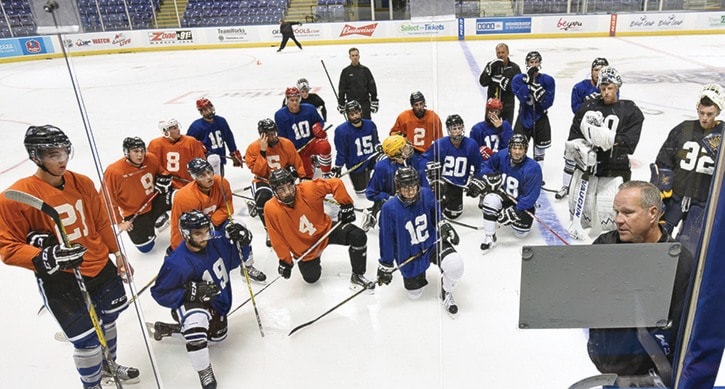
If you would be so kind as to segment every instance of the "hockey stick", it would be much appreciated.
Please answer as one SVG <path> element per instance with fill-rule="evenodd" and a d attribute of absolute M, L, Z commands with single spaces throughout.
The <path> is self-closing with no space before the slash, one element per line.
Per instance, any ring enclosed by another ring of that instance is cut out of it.
<path fill-rule="evenodd" d="M 482 230 L 485 228 L 481 226 L 476 226 L 457 221 L 444 216 L 444 220 L 447 222 L 461 226 L 475 230 Z"/>
<path fill-rule="evenodd" d="M 352 167 L 348 169 L 337 178 L 341 178 L 351 173 L 370 161 L 372 158 L 376 157 L 381 154 L 381 151 L 376 151 L 376 152 L 370 155 L 369 157 L 362 161 L 356 164 Z"/>
<path fill-rule="evenodd" d="M 566 245 L 570 245 L 571 244 L 562 237 L 547 224 L 538 217 L 533 213 L 527 210 L 524 210 L 528 215 L 535 219 L 538 223 L 542 225 L 556 237 Z M 518 201 L 510 195 L 504 192 L 500 191 L 498 193 L 502 194 L 510 200 L 517 205 Z"/>
<path fill-rule="evenodd" d="M 310 144 L 317 139 L 321 139 L 323 138 L 318 138 L 314 136 L 312 138 L 303 145 L 296 150 L 297 152 L 298 154 Z M 332 124 L 328 124 L 324 129 L 325 133 L 326 132 L 332 127 Z"/>
<path fill-rule="evenodd" d="M 279 279 L 281 278 L 281 275 L 278 275 L 277 277 L 260 289 L 257 293 L 253 295 L 255 297 L 278 280 Z M 235 312 L 251 300 L 251 297 L 236 307 L 227 314 L 228 317 L 232 315 Z"/>
<path fill-rule="evenodd" d="M 578 381 L 570 386 L 569 385 L 569 389 L 589 389 L 598 387 L 603 386 L 610 386 L 614 384 L 618 376 L 619 375 L 612 373 L 602 374 L 589 377 L 583 379 Z"/>
<path fill-rule="evenodd" d="M 325 72 L 326 75 L 334 94 L 336 99 L 336 101 L 339 105 L 339 96 L 335 88 L 328 71 L 324 62 L 325 61 L 321 59 L 321 63 Z M 340 112 L 343 116 L 347 122 L 347 115 L 346 113 Z"/>
<path fill-rule="evenodd" d="M 126 220 L 130 223 L 133 223 L 135 220 L 147 206 L 149 206 L 153 200 L 157 197 L 159 193 L 158 191 L 154 191 L 154 192 L 140 207 L 133 215 L 129 220 Z M 116 233 L 116 236 L 120 236 L 123 231 L 118 231 L 118 233 Z"/>
<path fill-rule="evenodd" d="M 370 288 L 366 285 L 358 291 L 325 312 L 316 318 L 312 320 L 302 324 L 292 329 L 288 335 L 289 336 L 303 328 L 304 328 L 316 322 L 333 311 L 346 303 L 364 292 Z M 436 246 L 440 239 L 437 239 L 429 248 L 409 257 L 399 265 L 392 270 L 391 274 L 400 269 L 400 268 L 426 253 L 431 248 Z M 379 279 L 375 282 L 381 285 Z"/>
<path fill-rule="evenodd" d="M 82 275 L 78 267 L 74 267 L 73 272 L 82 295 L 92 323 L 103 352 L 103 357 L 112 375 L 117 388 L 122 388 L 121 382 L 117 374 L 115 361 L 111 357 L 106 340 L 91 298 Z M 70 243 L 63 224 L 57 211 L 51 206 L 40 199 L 27 193 L 10 189 L 5 192 L 5 196 L 9 199 L 15 201 L 25 204 L 39 210 L 52 218 L 60 232 L 64 247 L 71 247 Z"/>

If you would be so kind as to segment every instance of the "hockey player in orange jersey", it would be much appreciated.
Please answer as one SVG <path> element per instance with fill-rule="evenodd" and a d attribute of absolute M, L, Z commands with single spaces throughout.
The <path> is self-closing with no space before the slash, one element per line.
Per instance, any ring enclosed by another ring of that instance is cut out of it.
<path fill-rule="evenodd" d="M 404 111 L 398 115 L 395 123 L 390 131 L 390 135 L 401 135 L 410 141 L 415 151 L 419 153 L 425 152 L 433 142 L 443 136 L 442 127 L 442 123 L 439 117 L 434 111 L 426 109 L 426 105 L 425 98 L 421 92 L 417 91 L 410 94 L 410 102 L 412 109 Z"/>
<path fill-rule="evenodd" d="M 192 180 L 192 178 L 186 169 L 187 164 L 194 158 L 205 158 L 205 149 L 202 143 L 190 136 L 186 135 L 182 135 L 179 122 L 175 118 L 159 121 L 158 127 L 165 135 L 154 139 L 148 144 L 148 151 L 154 154 L 159 158 L 161 167 L 166 173 L 174 178 L 172 185 L 174 189 L 179 189 Z"/>
<path fill-rule="evenodd" d="M 304 280 L 309 283 L 315 283 L 321 277 L 321 254 L 329 243 L 349 246 L 348 252 L 352 269 L 351 289 L 365 288 L 370 289 L 374 288 L 374 283 L 365 278 L 367 246 L 367 237 L 364 231 L 353 224 L 355 217 L 352 200 L 346 190 L 342 180 L 336 178 L 305 181 L 295 185 L 294 178 L 290 172 L 284 169 L 273 170 L 269 178 L 269 183 L 277 199 L 266 202 L 265 211 L 267 226 L 273 248 L 279 259 L 278 273 L 286 279 L 291 278 L 291 271 L 294 265 L 293 260 L 301 257 L 305 252 L 322 239 L 322 241 L 298 262 L 298 266 Z M 323 200 L 330 193 L 340 204 L 338 219 L 339 227 L 333 227 L 331 218 L 324 212 Z M 322 237 L 333 229 L 327 238 Z"/>
<path fill-rule="evenodd" d="M 29 127 L 25 134 L 24 143 L 30 159 L 38 166 L 35 174 L 17 181 L 8 188 L 39 198 L 59 213 L 70 247 L 65 245 L 56 225 L 49 215 L 29 205 L 8 199 L 7 192 L 0 196 L 0 257 L 5 264 L 34 270 L 38 287 L 48 311 L 52 314 L 74 347 L 73 359 L 84 387 L 100 389 L 103 377 L 112 377 L 111 368 L 123 383 L 139 382 L 139 369 L 115 364 L 117 338 L 116 320 L 121 312 L 127 308 L 128 302 L 121 278 L 133 271 L 120 251 L 107 213 L 91 178 L 66 169 L 72 153 L 72 143 L 63 131 L 51 125 Z M 85 280 L 86 289 L 94 303 L 110 354 L 110 360 L 104 360 L 102 349 L 73 269 L 79 269 Z M 112 252 L 115 259 L 115 265 L 109 258 Z"/>
<path fill-rule="evenodd" d="M 156 235 L 155 227 L 161 230 L 168 226 L 168 217 L 167 213 L 171 208 L 171 196 L 173 192 L 170 188 L 172 180 L 170 176 L 164 176 L 157 156 L 151 153 L 147 153 L 144 141 L 138 137 L 126 137 L 123 142 L 124 157 L 118 160 L 107 167 L 104 173 L 102 188 L 99 192 L 104 200 L 110 204 L 111 216 L 111 221 L 118 226 L 118 230 L 128 232 L 130 238 L 138 250 L 145 253 L 150 251 L 154 246 Z"/>
<path fill-rule="evenodd" d="M 188 163 L 188 170 L 194 180 L 177 191 L 174 196 L 171 214 L 171 232 L 170 249 L 174 249 L 184 242 L 179 226 L 179 219 L 184 212 L 198 210 L 209 217 L 216 232 L 222 236 L 224 235 L 224 228 L 234 211 L 232 194 L 229 182 L 223 177 L 214 174 L 213 168 L 209 162 L 202 158 L 196 158 Z M 253 266 L 254 261 L 251 246 L 247 245 L 242 248 L 243 259 L 250 278 L 262 282 L 266 280 L 266 275 Z"/>
<path fill-rule="evenodd" d="M 268 179 L 272 170 L 281 168 L 293 171 L 300 177 L 305 177 L 306 173 L 302 160 L 291 141 L 285 138 L 278 137 L 276 124 L 272 119 L 267 118 L 258 121 L 258 131 L 261 137 L 249 145 L 246 151 L 244 160 L 254 175 L 251 187 L 256 207 L 257 213 L 266 229 L 264 214 L 264 204 L 273 197 L 273 193 L 268 183 Z M 266 242 L 267 246 L 272 247 L 267 234 Z"/>

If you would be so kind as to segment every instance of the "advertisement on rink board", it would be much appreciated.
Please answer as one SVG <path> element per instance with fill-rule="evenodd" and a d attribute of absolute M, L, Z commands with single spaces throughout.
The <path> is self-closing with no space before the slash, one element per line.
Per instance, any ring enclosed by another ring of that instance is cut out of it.
<path fill-rule="evenodd" d="M 570 36 L 585 35 L 649 35 L 669 31 L 690 33 L 721 31 L 725 34 L 725 11 L 712 12 L 682 12 L 598 15 L 554 15 L 523 17 L 509 17 L 431 20 L 368 21 L 331 23 L 306 23 L 295 27 L 295 36 L 303 42 L 325 41 L 330 42 L 345 40 L 354 41 L 370 41 L 417 39 L 424 37 L 459 39 L 490 39 L 496 35 L 526 35 L 534 38 L 561 34 Z M 243 26 L 188 28 L 84 33 L 61 36 L 66 50 L 93 53 L 131 52 L 137 49 L 162 47 L 194 48 L 199 45 L 252 45 L 256 46 L 277 45 L 281 38 L 278 25 Z M 62 51 L 61 43 L 55 36 L 0 39 L 0 60 L 11 61 L 15 58 L 33 56 L 40 58 L 58 57 Z"/>

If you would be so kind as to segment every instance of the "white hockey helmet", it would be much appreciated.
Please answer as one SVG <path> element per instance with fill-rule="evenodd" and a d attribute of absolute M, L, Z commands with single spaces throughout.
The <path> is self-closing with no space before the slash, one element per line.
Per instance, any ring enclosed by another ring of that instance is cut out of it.
<path fill-rule="evenodd" d="M 600 69 L 598 77 L 597 86 L 598 88 L 602 84 L 614 84 L 618 86 L 616 87 L 621 87 L 622 83 L 622 79 L 619 72 L 613 67 L 609 66 L 605 66 Z"/>
<path fill-rule="evenodd" d="M 705 97 L 709 98 L 712 102 L 716 104 L 721 112 L 722 112 L 725 107 L 725 90 L 720 85 L 716 84 L 708 84 L 703 87 L 700 92 L 698 98 L 697 102 L 696 107 L 699 106 L 701 100 Z"/>
<path fill-rule="evenodd" d="M 163 133 L 167 133 L 170 128 L 176 126 L 180 128 L 180 124 L 177 119 L 176 119 L 172 117 L 168 119 L 159 121 L 158 126 L 158 127 Z"/>

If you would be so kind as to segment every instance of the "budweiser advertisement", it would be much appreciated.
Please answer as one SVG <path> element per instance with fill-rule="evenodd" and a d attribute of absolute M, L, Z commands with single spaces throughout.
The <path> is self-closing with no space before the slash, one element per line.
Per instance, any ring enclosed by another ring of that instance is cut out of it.
<path fill-rule="evenodd" d="M 353 35 L 357 35 L 371 37 L 377 29 L 378 23 L 374 23 L 361 26 L 354 26 L 349 24 L 345 24 L 342 28 L 339 37 L 349 36 Z"/>

